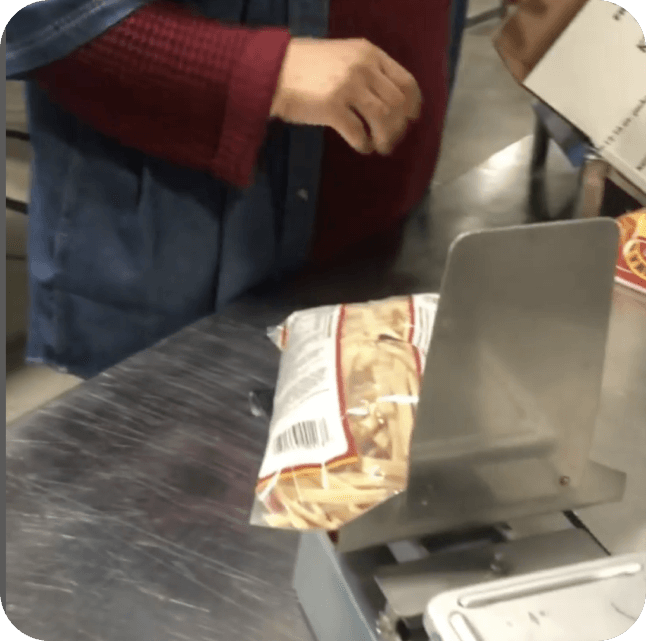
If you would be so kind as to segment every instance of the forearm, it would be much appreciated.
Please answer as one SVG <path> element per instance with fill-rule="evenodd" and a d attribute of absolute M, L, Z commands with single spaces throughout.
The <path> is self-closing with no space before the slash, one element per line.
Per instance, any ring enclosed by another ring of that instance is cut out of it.
<path fill-rule="evenodd" d="M 239 26 L 225 26 L 213 20 L 195 15 L 173 3 L 155 2 L 134 13 L 117 25 L 69 56 L 36 71 L 36 79 L 54 101 L 106 135 L 117 138 L 122 144 L 181 165 L 208 172 L 238 187 L 251 183 L 258 152 L 263 140 L 272 100 L 289 37 L 286 29 L 253 30 Z"/>

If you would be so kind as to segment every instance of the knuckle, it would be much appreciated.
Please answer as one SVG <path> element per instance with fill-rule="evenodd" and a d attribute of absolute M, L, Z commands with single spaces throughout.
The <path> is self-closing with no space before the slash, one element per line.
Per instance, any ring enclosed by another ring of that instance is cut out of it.
<path fill-rule="evenodd" d="M 358 50 L 360 58 L 364 63 L 371 61 L 374 57 L 375 51 L 375 47 L 370 41 L 365 38 L 360 38 L 358 46 Z"/>
<path fill-rule="evenodd" d="M 388 104 L 381 102 L 377 108 L 378 112 L 378 116 L 382 119 L 387 121 L 392 119 L 393 113 L 393 108 Z"/>
<path fill-rule="evenodd" d="M 397 109 L 405 109 L 409 101 L 404 93 L 398 93 L 398 94 L 395 99 L 395 105 Z"/>
<path fill-rule="evenodd" d="M 349 84 L 357 89 L 363 85 L 365 76 L 363 66 L 361 62 L 357 61 L 350 67 L 347 78 Z"/>

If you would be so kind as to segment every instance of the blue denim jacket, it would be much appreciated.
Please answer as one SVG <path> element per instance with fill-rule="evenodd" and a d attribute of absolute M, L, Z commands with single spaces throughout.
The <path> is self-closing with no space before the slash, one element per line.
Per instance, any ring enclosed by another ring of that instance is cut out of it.
<path fill-rule="evenodd" d="M 321 128 L 284 126 L 269 136 L 260 158 L 258 175 L 253 185 L 241 191 L 207 174 L 182 168 L 120 145 L 54 105 L 29 77 L 30 71 L 66 56 L 150 0 L 47 0 L 25 7 L 13 17 L 7 28 L 7 77 L 27 80 L 27 103 L 33 152 L 31 201 L 29 206 L 30 322 L 27 357 L 30 362 L 45 362 L 87 378 L 205 315 L 211 314 L 251 287 L 269 279 L 283 277 L 303 264 L 309 248 L 315 218 L 323 139 Z M 287 25 L 294 36 L 325 36 L 328 24 L 328 0 L 192 0 L 191 4 L 207 16 L 234 23 Z"/>

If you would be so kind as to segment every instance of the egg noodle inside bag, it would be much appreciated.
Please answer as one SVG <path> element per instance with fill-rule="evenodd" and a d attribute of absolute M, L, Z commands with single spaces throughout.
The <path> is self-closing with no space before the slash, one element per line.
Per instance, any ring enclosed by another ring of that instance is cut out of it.
<path fill-rule="evenodd" d="M 411 438 L 414 426 L 421 380 L 439 299 L 434 293 L 365 303 L 322 307 L 293 313 L 280 327 L 270 330 L 270 337 L 282 351 L 268 441 L 257 484 L 251 524 L 271 527 L 302 530 L 318 529 L 334 530 L 396 494 L 406 489 Z"/>

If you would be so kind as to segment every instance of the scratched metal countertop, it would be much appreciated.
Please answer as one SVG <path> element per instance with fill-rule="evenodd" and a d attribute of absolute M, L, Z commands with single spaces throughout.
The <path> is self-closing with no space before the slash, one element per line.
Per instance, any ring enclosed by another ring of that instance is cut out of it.
<path fill-rule="evenodd" d="M 324 278 L 312 273 L 279 290 L 252 293 L 221 315 L 205 319 L 83 384 L 62 398 L 12 426 L 7 435 L 7 614 L 16 627 L 27 635 L 46 641 L 210 641 L 238 639 L 312 640 L 291 586 L 298 535 L 249 527 L 248 518 L 269 422 L 251 415 L 249 392 L 274 388 L 280 354 L 266 336 L 266 328 L 297 308 L 360 297 L 372 298 L 415 289 L 430 290 L 439 283 L 444 260 L 438 253 L 433 258 L 435 269 L 410 258 L 420 250 L 418 230 L 428 212 L 425 208 L 411 224 L 407 264 L 416 264 L 423 276 L 398 279 L 393 266 L 399 255 L 380 251 L 371 256 L 358 256 L 342 270 L 326 270 Z"/>
<path fill-rule="evenodd" d="M 29 636 L 46 641 L 216 641 L 220 639 L 312 640 L 290 585 L 298 536 L 247 526 L 254 484 L 266 440 L 267 421 L 250 415 L 248 392 L 274 387 L 279 355 L 263 331 L 295 308 L 438 289 L 447 248 L 458 233 L 473 228 L 514 224 L 525 221 L 524 166 L 514 161 L 505 172 L 486 163 L 435 195 L 443 200 L 430 216 L 427 204 L 411 218 L 398 253 L 386 258 L 378 251 L 320 276 L 312 273 L 280 291 L 253 293 L 218 317 L 207 318 L 128 360 L 11 427 L 7 433 L 6 519 L 6 612 L 14 625 Z M 612 553 L 646 549 L 646 339 L 646 297 L 618 286 L 615 293 L 598 427 L 593 454 L 598 461 L 629 472 L 628 494 L 622 503 L 586 509 L 578 515 Z M 517 147 L 523 158 L 531 152 L 526 140 Z"/>
<path fill-rule="evenodd" d="M 49 641 L 148 641 L 243 639 L 310 639 L 290 586 L 297 536 L 248 526 L 248 513 L 265 440 L 267 421 L 250 415 L 248 391 L 274 385 L 278 355 L 263 333 L 218 316 L 205 320 L 90 381 L 11 429 L 7 441 L 7 614 L 16 627 L 33 638 Z"/>
<path fill-rule="evenodd" d="M 262 330 L 222 315 L 204 320 L 88 382 L 15 426 L 7 434 L 7 614 L 14 625 L 29 636 L 46 641 L 215 640 L 232 638 L 311 639 L 290 585 L 298 536 L 247 526 L 253 487 L 266 439 L 267 420 L 251 416 L 248 393 L 274 386 L 279 355 Z M 616 286 L 603 397 L 593 457 L 630 473 L 625 501 L 583 510 L 579 516 L 612 553 L 646 550 L 646 497 L 642 494 L 646 463 L 646 350 L 646 297 Z M 257 325 L 273 316 L 267 313 L 254 316 Z"/>

